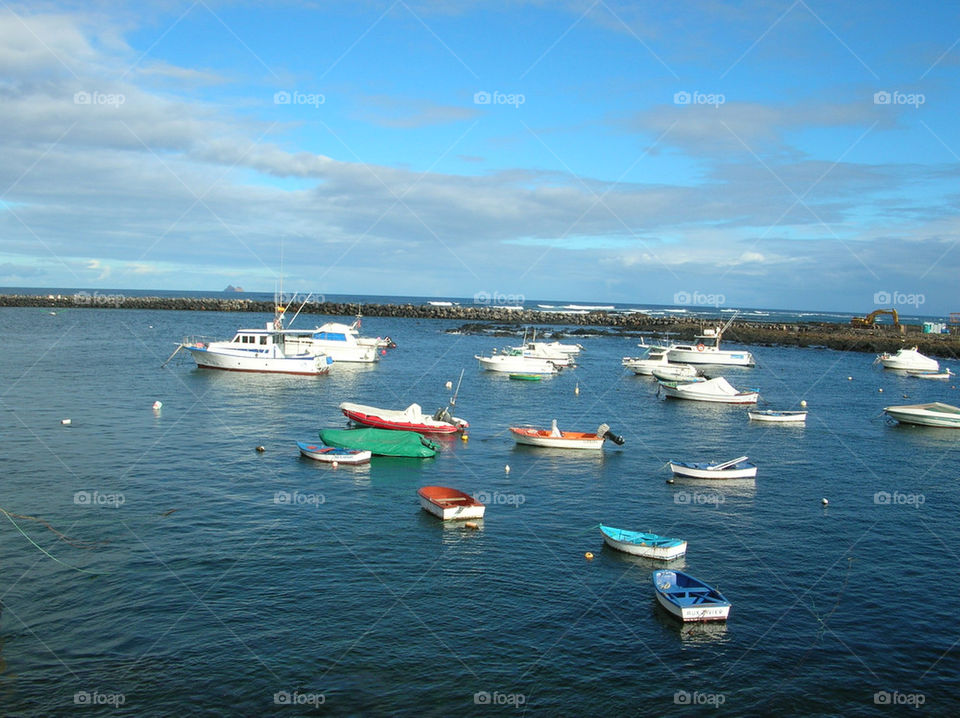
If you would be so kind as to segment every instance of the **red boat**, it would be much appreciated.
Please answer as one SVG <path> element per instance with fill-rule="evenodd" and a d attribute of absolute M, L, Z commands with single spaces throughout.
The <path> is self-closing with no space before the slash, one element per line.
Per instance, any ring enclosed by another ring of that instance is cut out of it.
<path fill-rule="evenodd" d="M 466 421 L 450 415 L 448 409 L 440 409 L 432 416 L 424 415 L 419 404 L 412 404 L 404 410 L 391 410 L 344 402 L 339 407 L 345 416 L 354 423 L 375 428 L 411 431 L 430 434 L 451 434 L 465 430 L 470 425 Z"/>

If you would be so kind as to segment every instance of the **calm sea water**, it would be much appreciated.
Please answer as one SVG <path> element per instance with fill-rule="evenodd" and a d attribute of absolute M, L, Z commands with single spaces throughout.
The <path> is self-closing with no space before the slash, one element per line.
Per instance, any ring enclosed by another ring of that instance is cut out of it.
<path fill-rule="evenodd" d="M 239 325 L 259 326 L 268 316 L 98 309 L 0 311 L 6 349 L 0 362 L 2 502 L 6 511 L 39 517 L 74 540 L 106 543 L 90 550 L 66 543 L 37 523 L 15 519 L 28 536 L 62 563 L 45 556 L 3 516 L 0 549 L 0 711 L 18 715 L 281 715 L 628 714 L 761 713 L 877 715 L 916 704 L 942 714 L 960 710 L 955 586 L 960 585 L 958 431 L 888 425 L 878 415 L 884 405 L 938 400 L 960 404 L 955 384 L 906 378 L 874 368 L 871 355 L 808 349 L 754 347 L 758 368 L 724 372 L 736 384 L 758 388 L 773 409 L 810 403 L 806 427 L 752 426 L 743 409 L 658 399 L 652 380 L 622 370 L 619 358 L 639 352 L 631 339 L 586 338 L 580 367 L 535 384 L 479 371 L 472 357 L 505 341 L 444 333 L 454 322 L 366 318 L 363 333 L 393 336 L 399 346 L 374 367 L 336 365 L 326 378 L 259 376 L 197 370 L 187 355 L 159 368 L 184 334 L 230 336 Z M 299 457 L 294 441 L 345 423 L 336 406 L 346 400 L 400 409 L 415 401 L 430 411 L 445 403 L 465 368 L 455 413 L 472 423 L 468 441 L 446 440 L 436 459 L 375 459 L 370 466 L 332 469 Z M 682 626 L 656 606 L 649 574 L 658 564 L 605 549 L 596 526 L 600 523 L 687 538 L 690 552 L 679 566 L 720 588 L 734 604 L 726 626 Z M 593 455 L 516 448 L 506 429 L 515 422 L 548 425 L 554 417 L 562 428 L 590 431 L 606 421 L 627 443 Z M 419 509 L 415 490 L 425 484 L 448 485 L 489 496 L 487 516 L 479 530 L 445 526 Z M 667 460 L 728 459 L 747 453 L 760 467 L 756 481 L 721 485 L 667 480 Z M 297 493 L 296 504 L 275 503 L 277 492 Z"/>

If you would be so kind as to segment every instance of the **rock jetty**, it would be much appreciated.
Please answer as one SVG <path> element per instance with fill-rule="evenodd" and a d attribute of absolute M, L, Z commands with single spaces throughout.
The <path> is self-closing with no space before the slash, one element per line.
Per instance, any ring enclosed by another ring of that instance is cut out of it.
<path fill-rule="evenodd" d="M 423 304 L 362 304 L 363 316 L 467 321 L 459 330 L 468 333 L 501 330 L 515 332 L 528 325 L 564 327 L 563 336 L 600 333 L 654 336 L 660 335 L 687 341 L 692 340 L 702 327 L 722 322 L 720 318 L 704 321 L 689 318 L 648 316 L 643 314 L 594 311 L 585 314 L 544 312 L 483 305 L 454 306 L 438 306 Z M 887 324 L 861 328 L 844 324 L 819 322 L 774 323 L 735 321 L 724 334 L 724 342 L 752 345 L 813 347 L 872 353 L 895 351 L 903 346 L 917 346 L 923 354 L 951 358 L 960 358 L 960 325 L 951 327 L 951 334 L 923 334 L 920 325 L 903 325 L 898 328 Z M 80 292 L 72 295 L 0 295 L 0 307 L 16 307 L 128 309 L 261 313 L 273 314 L 274 302 L 238 298 L 152 297 Z M 301 315 L 354 316 L 361 307 L 355 303 L 312 302 L 302 306 Z"/>

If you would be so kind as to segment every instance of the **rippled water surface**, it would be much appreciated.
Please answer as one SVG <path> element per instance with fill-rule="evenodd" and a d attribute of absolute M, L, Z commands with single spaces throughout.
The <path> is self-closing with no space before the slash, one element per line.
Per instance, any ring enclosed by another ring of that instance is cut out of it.
<path fill-rule="evenodd" d="M 638 353 L 634 340 L 586 337 L 580 367 L 534 384 L 479 371 L 473 358 L 509 340 L 444 333 L 453 322 L 367 318 L 362 332 L 393 337 L 399 346 L 374 367 L 338 365 L 318 379 L 198 371 L 187 355 L 159 368 L 184 334 L 230 336 L 238 326 L 260 326 L 266 315 L 79 309 L 50 314 L 38 309 L 4 309 L 0 315 L 7 349 L 0 360 L 3 509 L 42 519 L 80 545 L 64 542 L 38 522 L 3 517 L 0 547 L 0 709 L 7 714 L 256 715 L 260 714 L 473 715 L 518 711 L 570 715 L 612 711 L 642 714 L 692 713 L 719 704 L 721 713 L 882 714 L 885 702 L 958 710 L 956 587 L 958 580 L 958 431 L 889 425 L 878 415 L 885 405 L 939 400 L 960 405 L 954 383 L 918 380 L 878 370 L 868 354 L 789 348 L 752 348 L 760 366 L 724 372 L 734 384 L 758 388 L 770 408 L 794 408 L 805 398 L 811 412 L 806 427 L 751 425 L 742 408 L 662 400 L 652 380 L 622 370 L 619 358 Z M 455 413 L 471 422 L 468 442 L 445 438 L 434 460 L 376 458 L 369 466 L 332 469 L 299 457 L 295 440 L 314 440 L 318 429 L 346 425 L 336 406 L 344 400 L 400 409 L 415 401 L 431 411 L 445 403 L 465 368 Z M 734 605 L 728 625 L 680 625 L 656 606 L 649 574 L 657 564 L 605 549 L 596 526 L 600 523 L 686 538 L 690 553 L 677 565 L 721 589 Z M 596 454 L 516 448 L 506 429 L 514 423 L 549 424 L 554 417 L 564 429 L 591 431 L 606 421 L 627 443 Z M 487 515 L 477 530 L 443 524 L 419 509 L 415 490 L 425 484 L 447 485 L 489 497 Z M 667 460 L 729 459 L 745 453 L 760 467 L 755 482 L 667 482 Z M 275 502 L 278 491 L 299 497 L 293 505 Z"/>

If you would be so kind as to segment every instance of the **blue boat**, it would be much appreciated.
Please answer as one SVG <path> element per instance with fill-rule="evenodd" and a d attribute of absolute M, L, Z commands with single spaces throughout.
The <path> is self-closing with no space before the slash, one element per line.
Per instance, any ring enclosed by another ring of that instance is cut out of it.
<path fill-rule="evenodd" d="M 718 591 L 707 584 L 683 572 L 672 570 L 658 570 L 653 572 L 652 577 L 658 602 L 669 612 L 683 621 L 718 621 L 727 619 L 731 606 L 730 602 Z"/>
<path fill-rule="evenodd" d="M 601 524 L 600 527 L 605 543 L 615 549 L 634 555 L 655 559 L 670 560 L 684 556 L 687 549 L 687 541 L 679 539 L 663 537 L 656 534 L 613 528 Z"/>

